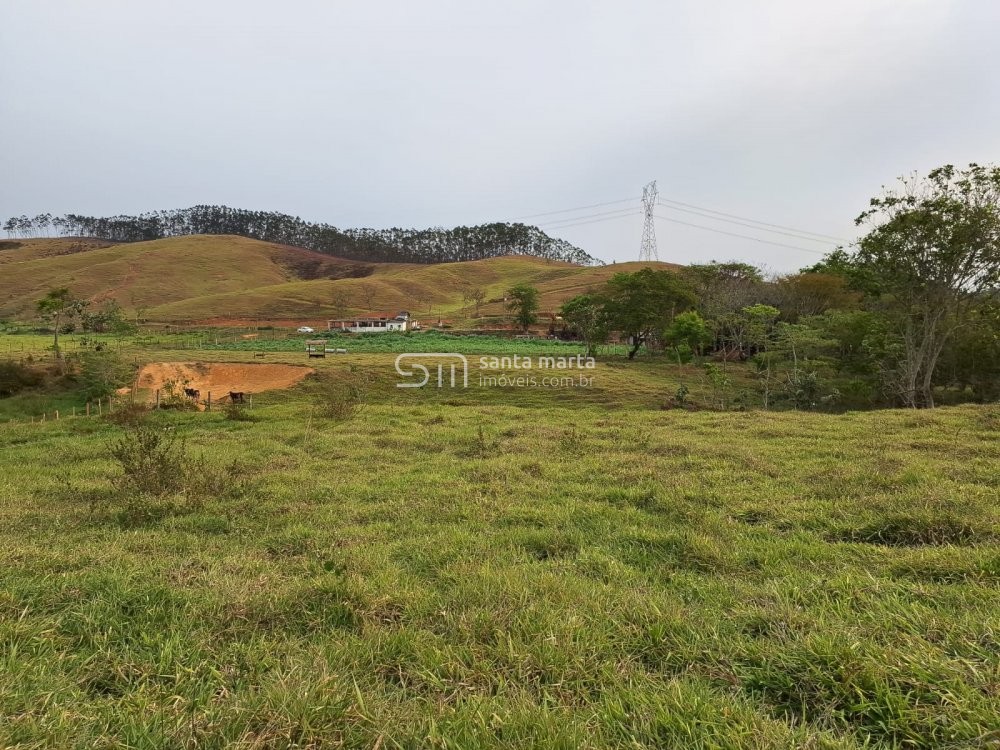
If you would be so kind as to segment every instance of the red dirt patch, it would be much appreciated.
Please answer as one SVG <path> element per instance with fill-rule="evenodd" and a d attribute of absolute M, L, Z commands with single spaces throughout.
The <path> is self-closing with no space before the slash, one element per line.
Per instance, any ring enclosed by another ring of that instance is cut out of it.
<path fill-rule="evenodd" d="M 231 391 L 251 393 L 288 388 L 298 383 L 314 370 L 310 367 L 281 364 L 169 362 L 147 364 L 138 372 L 137 384 L 139 389 L 146 390 L 151 394 L 158 389 L 163 390 L 168 383 L 173 383 L 176 391 L 186 387 L 200 390 L 203 400 L 210 391 L 215 399 L 220 399 Z"/>

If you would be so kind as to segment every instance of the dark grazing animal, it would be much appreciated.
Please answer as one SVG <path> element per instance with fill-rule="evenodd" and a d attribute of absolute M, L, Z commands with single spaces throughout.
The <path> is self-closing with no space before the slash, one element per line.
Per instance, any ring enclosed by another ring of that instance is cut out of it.
<path fill-rule="evenodd" d="M 244 400 L 245 392 L 229 392 L 230 401 L 233 403 L 238 403 L 243 404 Z"/>
<path fill-rule="evenodd" d="M 196 400 L 200 398 L 200 390 L 186 387 L 183 389 L 186 396 Z"/>

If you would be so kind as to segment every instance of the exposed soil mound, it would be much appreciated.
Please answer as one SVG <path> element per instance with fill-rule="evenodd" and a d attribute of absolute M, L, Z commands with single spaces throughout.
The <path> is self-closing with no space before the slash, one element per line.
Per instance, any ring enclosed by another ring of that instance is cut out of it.
<path fill-rule="evenodd" d="M 280 364 L 175 362 L 150 363 L 142 367 L 137 378 L 138 388 L 151 393 L 158 389 L 164 390 L 171 382 L 176 390 L 186 387 L 199 390 L 203 399 L 210 391 L 217 400 L 224 397 L 231 391 L 254 393 L 291 387 L 315 370 L 309 367 Z"/>

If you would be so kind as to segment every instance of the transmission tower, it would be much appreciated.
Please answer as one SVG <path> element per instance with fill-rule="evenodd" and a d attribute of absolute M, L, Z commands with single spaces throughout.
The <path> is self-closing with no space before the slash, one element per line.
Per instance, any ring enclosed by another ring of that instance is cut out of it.
<path fill-rule="evenodd" d="M 655 180 L 644 186 L 642 197 L 644 217 L 644 222 L 639 261 L 659 261 L 655 231 L 654 212 L 658 194 Z"/>

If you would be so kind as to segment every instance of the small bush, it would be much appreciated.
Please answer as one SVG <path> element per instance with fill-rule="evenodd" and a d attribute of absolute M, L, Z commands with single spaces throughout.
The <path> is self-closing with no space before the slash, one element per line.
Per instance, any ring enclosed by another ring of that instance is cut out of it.
<path fill-rule="evenodd" d="M 476 434 L 471 443 L 464 449 L 458 452 L 459 455 L 470 458 L 486 458 L 495 455 L 499 447 L 498 441 L 486 435 L 482 425 L 478 425 Z"/>
<path fill-rule="evenodd" d="M 231 421 L 240 421 L 251 422 L 255 419 L 253 415 L 245 405 L 238 402 L 230 401 L 223 406 L 223 413 L 226 420 Z"/>
<path fill-rule="evenodd" d="M 116 403 L 114 410 L 106 413 L 104 417 L 106 420 L 121 426 L 135 426 L 144 423 L 150 412 L 148 405 L 141 403 L 126 402 L 121 404 Z"/>
<path fill-rule="evenodd" d="M 341 379 L 325 379 L 314 392 L 314 400 L 320 416 L 336 421 L 346 421 L 354 417 L 363 406 L 364 388 L 360 378 L 355 376 Z"/>
<path fill-rule="evenodd" d="M 165 382 L 160 393 L 159 408 L 164 409 L 180 411 L 196 411 L 198 408 L 198 401 L 189 397 L 185 394 L 183 389 L 188 386 L 188 382 L 185 381 L 179 384 L 174 381 L 170 380 Z"/>
<path fill-rule="evenodd" d="M 120 438 L 109 445 L 109 453 L 119 464 L 123 473 L 112 481 L 116 489 L 127 495 L 141 495 L 157 497 L 178 492 L 183 488 L 187 469 L 187 459 L 183 443 L 178 443 L 175 433 L 145 425 L 129 427 Z"/>
<path fill-rule="evenodd" d="M 579 453 L 583 446 L 583 438 L 578 432 L 575 425 L 568 430 L 566 430 L 560 438 L 560 447 L 564 452 Z"/>
<path fill-rule="evenodd" d="M 675 392 L 674 399 L 677 405 L 682 408 L 688 403 L 689 389 L 686 384 L 682 383 Z"/>
<path fill-rule="evenodd" d="M 6 361 L 0 363 L 0 398 L 11 396 L 29 388 L 36 387 L 41 384 L 44 378 L 43 373 L 35 369 L 18 362 Z"/>
<path fill-rule="evenodd" d="M 126 423 L 123 434 L 109 444 L 108 451 L 122 472 L 112 480 L 112 493 L 91 499 L 91 511 L 98 504 L 120 509 L 122 520 L 129 524 L 144 522 L 173 513 L 180 508 L 191 510 L 199 508 L 204 498 L 243 495 L 254 472 L 249 467 L 236 463 L 221 467 L 211 464 L 203 457 L 191 456 L 183 441 L 178 440 L 174 432 L 140 422 Z"/>

